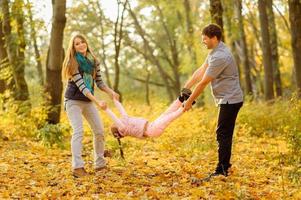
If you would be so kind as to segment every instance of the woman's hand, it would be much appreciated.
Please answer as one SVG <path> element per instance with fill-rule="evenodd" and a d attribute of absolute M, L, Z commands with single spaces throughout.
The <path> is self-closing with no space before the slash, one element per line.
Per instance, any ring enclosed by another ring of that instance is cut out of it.
<path fill-rule="evenodd" d="M 97 103 L 97 105 L 100 109 L 105 110 L 107 109 L 107 103 L 104 101 L 98 100 Z"/>
<path fill-rule="evenodd" d="M 115 99 L 119 101 L 120 95 L 113 90 L 107 86 L 105 86 L 100 89 L 105 92 L 113 99 Z"/>
<path fill-rule="evenodd" d="M 114 91 L 112 89 L 111 94 L 111 98 L 114 99 L 115 99 L 119 101 L 120 95 Z"/>

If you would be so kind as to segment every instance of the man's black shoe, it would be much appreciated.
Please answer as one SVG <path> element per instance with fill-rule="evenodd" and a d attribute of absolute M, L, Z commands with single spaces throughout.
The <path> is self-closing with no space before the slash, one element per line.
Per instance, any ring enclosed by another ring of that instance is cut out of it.
<path fill-rule="evenodd" d="M 191 90 L 186 88 L 182 88 L 181 92 L 178 98 L 179 100 L 179 101 L 183 103 L 184 101 L 188 100 L 190 96 L 192 93 L 192 91 Z M 194 105 L 196 102 L 197 101 L 193 101 L 192 105 Z"/>
<path fill-rule="evenodd" d="M 210 181 L 211 178 L 214 177 L 222 175 L 223 176 L 227 177 L 228 176 L 228 172 L 226 171 L 221 172 L 223 171 L 216 171 L 210 174 L 209 175 L 209 176 L 201 180 L 205 182 Z"/>
<path fill-rule="evenodd" d="M 192 91 L 190 89 L 184 88 L 181 90 L 181 92 L 178 99 L 183 103 L 185 101 L 189 98 L 192 93 Z"/>
<path fill-rule="evenodd" d="M 185 101 L 184 96 L 181 95 L 178 97 L 179 101 L 183 103 Z"/>
<path fill-rule="evenodd" d="M 226 171 L 215 171 L 215 172 L 210 174 L 211 177 L 222 175 L 226 177 L 228 176 L 228 172 Z"/>
<path fill-rule="evenodd" d="M 178 97 L 179 101 L 183 103 L 185 101 L 189 98 L 189 96 L 185 96 L 179 95 Z M 197 101 L 193 101 L 192 105 L 194 105 L 196 102 Z"/>
<path fill-rule="evenodd" d="M 222 175 L 223 176 L 227 177 L 228 176 L 228 172 L 226 171 L 224 172 L 216 171 L 210 174 L 206 177 L 201 179 L 196 178 L 192 178 L 191 182 L 193 185 L 200 186 L 202 183 L 207 182 L 211 180 L 211 178 Z"/>

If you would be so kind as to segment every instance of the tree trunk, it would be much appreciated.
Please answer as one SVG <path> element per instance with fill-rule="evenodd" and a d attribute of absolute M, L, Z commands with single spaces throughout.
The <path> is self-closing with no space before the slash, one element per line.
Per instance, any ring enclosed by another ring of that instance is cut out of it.
<path fill-rule="evenodd" d="M 124 15 L 127 2 L 127 0 L 125 2 L 123 5 L 123 9 L 120 17 L 119 13 L 120 5 L 121 4 L 123 4 L 118 0 L 117 1 L 118 5 L 117 16 L 116 23 L 115 21 L 114 28 L 114 38 L 115 56 L 114 60 L 115 62 L 115 76 L 113 90 L 120 94 L 120 101 L 122 101 L 122 95 L 120 91 L 119 90 L 120 72 L 119 58 L 121 46 L 121 42 L 123 38 L 123 27 Z M 119 24 L 119 19 L 121 20 L 120 23 Z M 121 16 L 121 19 L 120 18 Z"/>
<path fill-rule="evenodd" d="M 258 25 L 254 23 L 256 22 L 256 18 L 251 11 L 250 13 L 249 11 L 249 14 L 248 21 L 251 26 L 253 33 L 255 37 L 255 39 L 259 45 L 260 47 L 261 49 L 262 47 L 262 42 L 259 34 L 260 32 L 257 26 Z M 252 8 L 247 8 L 250 9 Z"/>
<path fill-rule="evenodd" d="M 263 61 L 264 65 L 265 81 L 265 92 L 264 90 L 265 96 L 265 100 L 269 100 L 274 99 L 273 86 L 273 74 L 272 59 L 270 42 L 269 24 L 268 20 L 266 4 L 266 0 L 258 0 L 258 5 L 260 22 L 262 41 Z"/>
<path fill-rule="evenodd" d="M 291 41 L 293 56 L 294 66 L 295 72 L 295 76 L 297 87 L 298 97 L 301 98 L 301 47 L 301 4 L 300 0 L 290 0 L 288 1 L 289 7 L 289 18 L 291 30 Z"/>
<path fill-rule="evenodd" d="M 173 80 L 173 88 L 175 96 L 176 96 L 180 93 L 181 87 L 179 69 L 180 63 L 179 59 L 179 55 L 177 47 L 177 42 L 175 38 L 175 31 L 170 31 L 165 21 L 163 13 L 159 5 L 158 0 L 155 0 L 155 6 L 159 12 L 160 20 L 161 23 L 166 34 L 167 40 L 169 45 L 171 57 L 171 62 L 169 62 L 172 70 L 174 79 Z M 167 57 L 167 53 L 165 53 L 166 55 Z"/>
<path fill-rule="evenodd" d="M 282 92 L 281 75 L 279 67 L 279 60 L 278 49 L 277 34 L 275 20 L 273 9 L 273 0 L 267 0 L 267 11 L 269 23 L 270 37 L 271 52 L 272 60 L 272 64 L 274 75 L 274 81 L 276 93 L 277 97 L 278 97 L 282 96 Z"/>
<path fill-rule="evenodd" d="M 198 65 L 197 64 L 197 60 L 196 51 L 194 49 L 194 30 L 193 23 L 191 17 L 191 10 L 190 1 L 188 0 L 184 0 L 184 4 L 186 19 L 186 24 L 188 36 L 188 41 L 187 45 L 189 53 L 190 56 L 191 54 L 192 64 L 194 66 Z"/>
<path fill-rule="evenodd" d="M 33 43 L 35 53 L 35 57 L 37 65 L 37 69 L 40 86 L 44 84 L 44 76 L 42 66 L 40 52 L 38 48 L 35 27 L 35 22 L 33 20 L 32 14 L 31 5 L 29 1 L 30 0 L 27 0 L 27 4 L 29 5 L 28 10 L 29 20 L 31 31 L 31 39 Z"/>
<path fill-rule="evenodd" d="M 285 16 L 284 15 L 279 9 L 277 6 L 273 5 L 273 6 L 276 10 L 280 16 L 283 21 L 285 25 L 285 26 L 290 33 L 291 31 L 291 27 L 290 29 L 289 23 Z"/>
<path fill-rule="evenodd" d="M 147 105 L 150 105 L 150 97 L 149 92 L 150 94 L 149 89 L 149 87 L 150 73 L 151 72 L 147 71 L 147 76 L 145 81 L 145 85 L 146 95 L 145 93 L 146 101 Z"/>
<path fill-rule="evenodd" d="M 21 88 L 22 94 L 21 100 L 25 100 L 29 99 L 29 95 L 28 88 L 27 84 L 25 80 L 25 51 L 26 45 L 25 36 L 25 32 L 23 24 L 24 22 L 24 16 L 23 12 L 24 4 L 23 0 L 15 0 L 13 8 L 13 11 L 15 8 L 17 26 L 18 44 L 17 53 L 18 65 L 18 69 L 17 73 L 18 73 L 17 77 L 20 81 Z"/>
<path fill-rule="evenodd" d="M 108 86 L 111 88 L 112 86 L 109 74 L 109 71 L 106 60 L 106 52 L 104 34 L 105 34 L 104 29 L 104 15 L 99 1 L 97 1 L 98 12 L 100 12 L 100 19 L 99 17 L 101 31 L 101 35 L 100 38 L 101 36 L 102 46 L 102 62 L 105 69 L 105 74 Z"/>
<path fill-rule="evenodd" d="M 17 31 L 19 37 L 17 41 L 12 32 L 12 28 L 10 24 L 9 4 L 8 0 L 2 0 L 1 5 L 3 16 L 3 30 L 5 38 L 7 53 L 10 65 L 12 68 L 13 75 L 16 88 L 15 89 L 14 96 L 16 100 L 22 100 L 20 101 L 28 100 L 29 96 L 27 84 L 25 80 L 24 67 L 25 67 L 24 60 L 25 41 L 24 38 L 23 21 L 24 17 L 21 9 L 17 9 L 16 19 Z M 18 0 L 14 3 L 20 3 Z"/>
<path fill-rule="evenodd" d="M 230 46 L 235 60 L 238 67 L 239 77 L 240 82 L 243 83 L 243 80 L 241 74 L 241 63 L 240 58 L 242 53 L 240 44 L 239 40 L 240 40 L 239 32 L 238 30 L 240 29 L 239 25 L 238 20 L 233 21 L 233 18 L 237 19 L 237 10 L 237 6 L 235 6 L 236 9 L 233 9 L 233 5 L 237 5 L 235 3 L 236 0 L 227 0 L 229 1 L 224 2 L 224 15 L 225 19 L 224 24 L 225 32 L 227 33 L 226 37 Z M 245 92 L 245 87 L 242 83 L 242 88 Z"/>
<path fill-rule="evenodd" d="M 213 22 L 217 24 L 221 27 L 221 28 L 224 33 L 223 24 L 223 9 L 221 0 L 210 0 L 210 12 L 212 20 L 212 22 Z M 226 41 L 224 39 L 224 34 L 222 34 L 222 41 Z"/>
<path fill-rule="evenodd" d="M 8 60 L 7 52 L 5 47 L 4 34 L 2 30 L 2 20 L 0 17 L 0 72 L 2 72 L 3 71 L 6 66 L 5 66 Z M 0 94 L 4 93 L 7 87 L 5 78 L 3 77 L 1 77 L 0 80 Z M 4 73 L 0 73 L 2 74 Z"/>
<path fill-rule="evenodd" d="M 3 94 L 6 89 L 6 85 L 5 80 L 1 79 L 0 82 L 0 94 Z"/>
<path fill-rule="evenodd" d="M 53 12 L 52 24 L 50 44 L 48 52 L 47 60 L 46 67 L 47 65 L 46 76 L 46 82 L 45 87 L 50 96 L 50 102 L 51 109 L 48 113 L 48 117 L 47 122 L 54 124 L 59 123 L 60 118 L 61 102 L 62 89 L 61 70 L 64 55 L 63 48 L 62 43 L 63 45 L 63 34 L 66 22 L 65 12 L 66 10 L 66 0 L 52 0 Z"/>
<path fill-rule="evenodd" d="M 257 64 L 256 62 L 256 58 L 262 57 L 262 55 L 259 55 L 259 49 L 252 47 L 251 47 L 252 49 L 251 53 L 252 51 L 251 57 L 253 64 L 253 68 L 255 72 L 255 74 L 254 72 L 256 79 L 254 80 L 258 79 L 258 83 L 260 90 L 257 91 L 260 91 L 259 94 L 264 96 L 265 79 L 266 78 L 262 77 L 261 72 L 264 71 L 264 67 L 262 61 L 261 64 Z"/>
<path fill-rule="evenodd" d="M 250 74 L 250 68 L 247 45 L 245 33 L 244 28 L 242 12 L 242 4 L 241 0 L 235 0 L 235 7 L 236 13 L 235 11 L 238 21 L 238 29 L 240 37 L 239 41 L 242 52 L 241 55 L 241 61 L 243 66 L 245 86 L 245 90 L 246 94 L 251 95 L 253 94 L 252 90 L 252 86 Z"/>
<path fill-rule="evenodd" d="M 195 36 L 194 23 L 193 23 L 195 20 L 192 16 L 193 11 L 192 13 L 191 7 L 190 0 L 184 0 L 184 4 L 186 19 L 186 24 L 188 36 L 188 41 L 187 45 L 189 54 L 191 56 L 192 64 L 193 66 L 197 66 L 198 62 L 197 61 L 197 54 L 195 50 Z M 198 97 L 198 105 L 204 105 L 204 93 L 200 93 L 202 94 Z"/>
<path fill-rule="evenodd" d="M 249 56 L 249 60 L 250 66 L 253 71 L 251 70 L 251 77 L 253 85 L 252 86 L 254 98 L 258 98 L 259 97 L 264 93 L 264 87 L 262 82 L 261 77 L 260 71 L 256 69 L 257 64 L 255 58 L 256 57 L 254 53 L 256 50 L 252 44 L 250 47 Z"/>
<path fill-rule="evenodd" d="M 239 40 L 236 39 L 231 42 L 231 47 L 233 54 L 235 60 L 238 68 L 239 78 L 239 79 L 242 84 L 244 80 L 245 81 L 246 80 L 242 78 L 241 61 L 241 57 L 243 57 L 242 54 L 242 49 L 241 44 Z M 245 87 L 243 83 L 242 86 L 242 88 L 245 92 Z"/>

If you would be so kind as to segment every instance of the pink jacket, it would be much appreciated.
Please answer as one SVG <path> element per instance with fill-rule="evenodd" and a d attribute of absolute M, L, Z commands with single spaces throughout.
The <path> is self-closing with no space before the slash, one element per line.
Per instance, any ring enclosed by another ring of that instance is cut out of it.
<path fill-rule="evenodd" d="M 108 107 L 105 111 L 113 120 L 116 127 L 117 126 L 119 133 L 123 136 L 131 136 L 139 138 L 148 137 L 156 137 L 162 134 L 164 129 L 174 120 L 180 116 L 183 112 L 183 108 L 181 107 L 182 103 L 177 99 L 171 104 L 165 112 L 160 115 L 157 119 L 152 122 L 148 122 L 145 118 L 133 117 L 128 115 L 120 102 L 116 100 L 114 100 L 115 105 L 122 117 L 118 118 Z"/>
<path fill-rule="evenodd" d="M 145 131 L 148 122 L 146 119 L 137 117 L 128 116 L 124 116 L 120 119 L 124 126 L 125 127 L 118 127 L 118 129 L 121 135 L 124 136 L 129 136 L 127 135 L 133 136 L 139 138 L 143 138 L 143 135 Z"/>

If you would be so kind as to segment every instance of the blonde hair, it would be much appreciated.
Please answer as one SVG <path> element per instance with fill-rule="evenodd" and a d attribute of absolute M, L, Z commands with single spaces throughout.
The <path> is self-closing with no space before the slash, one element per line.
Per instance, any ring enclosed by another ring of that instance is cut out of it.
<path fill-rule="evenodd" d="M 87 53 L 90 53 L 94 60 L 94 63 L 98 63 L 97 59 L 96 58 L 90 48 L 86 38 L 81 34 L 76 34 L 70 39 L 66 53 L 66 55 L 64 59 L 62 67 L 62 71 L 61 76 L 62 74 L 62 80 L 66 80 L 70 79 L 79 66 L 77 60 L 76 62 L 75 54 L 76 52 L 74 46 L 74 40 L 77 38 L 81 39 L 83 42 L 87 44 Z"/>

